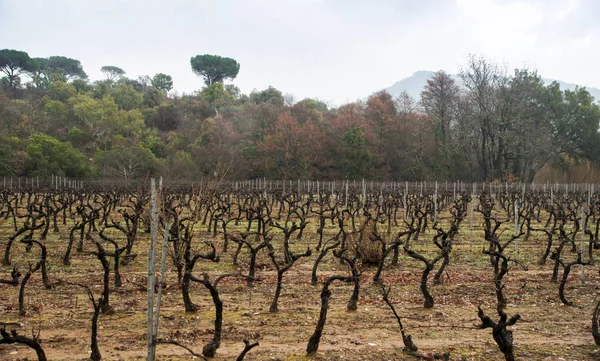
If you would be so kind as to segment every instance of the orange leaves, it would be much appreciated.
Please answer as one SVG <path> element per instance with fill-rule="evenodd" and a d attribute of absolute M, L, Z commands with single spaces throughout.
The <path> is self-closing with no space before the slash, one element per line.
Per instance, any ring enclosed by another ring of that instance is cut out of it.
<path fill-rule="evenodd" d="M 317 172 L 319 167 L 328 162 L 324 155 L 326 151 L 325 147 L 326 139 L 324 132 L 311 121 L 301 124 L 295 120 L 289 112 L 284 112 L 279 117 L 277 121 L 268 129 L 265 138 L 256 146 L 259 156 L 256 165 L 270 175 L 276 172 L 281 177 L 288 179 L 309 177 Z"/>

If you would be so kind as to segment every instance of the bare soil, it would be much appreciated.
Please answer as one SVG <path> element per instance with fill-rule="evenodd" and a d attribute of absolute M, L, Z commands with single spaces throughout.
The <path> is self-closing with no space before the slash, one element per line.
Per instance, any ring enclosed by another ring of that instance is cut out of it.
<path fill-rule="evenodd" d="M 248 288 L 243 279 L 229 278 L 218 286 L 224 305 L 223 339 L 214 360 L 234 360 L 243 348 L 242 339 L 258 340 L 261 345 L 248 353 L 245 360 L 411 360 L 416 358 L 403 352 L 403 344 L 395 318 L 382 300 L 378 289 L 371 282 L 374 269 L 365 268 L 361 281 L 361 293 L 358 311 L 346 311 L 346 305 L 353 286 L 337 282 L 333 286 L 327 322 L 317 355 L 307 358 L 305 350 L 319 315 L 321 285 L 314 287 L 310 285 L 310 272 L 316 255 L 301 260 L 286 274 L 278 314 L 269 313 L 269 306 L 275 289 L 276 273 L 265 253 L 260 253 L 258 269 L 259 280 L 253 288 Z M 478 329 L 477 306 L 482 306 L 486 313 L 496 318 L 492 271 L 487 257 L 481 253 L 483 241 L 469 241 L 465 230 L 451 253 L 451 261 L 442 285 L 430 286 L 436 303 L 433 309 L 423 309 L 419 285 L 422 265 L 402 254 L 398 266 L 387 266 L 383 274 L 385 284 L 392 287 L 391 298 L 415 343 L 424 354 L 449 352 L 452 360 L 504 360 L 493 340 L 490 329 Z M 558 284 L 550 282 L 552 267 L 551 261 L 542 266 L 536 264 L 545 238 L 533 233 L 528 243 L 519 245 L 519 257 L 528 267 L 528 271 L 514 265 L 505 279 L 509 316 L 519 312 L 523 318 L 512 328 L 517 360 L 600 360 L 600 353 L 591 335 L 591 319 L 600 285 L 597 265 L 586 267 L 583 279 L 579 268 L 572 270 L 566 294 L 577 306 L 563 306 L 558 297 Z M 81 288 L 68 285 L 57 286 L 50 290 L 43 289 L 39 270 L 31 278 L 26 290 L 26 317 L 18 314 L 18 287 L 0 284 L 0 322 L 24 335 L 39 331 L 41 341 L 49 360 L 85 360 L 90 356 L 90 327 L 93 308 Z M 146 322 L 147 318 L 146 267 L 148 235 L 142 234 L 135 250 L 139 255 L 132 264 L 122 267 L 123 287 L 112 290 L 110 301 L 115 310 L 113 314 L 100 316 L 99 324 L 99 346 L 104 360 L 142 360 L 146 358 Z M 158 337 L 177 340 L 199 353 L 212 336 L 214 320 L 214 307 L 208 292 L 201 284 L 192 284 L 191 291 L 193 301 L 200 307 L 196 314 L 185 314 L 175 273 L 169 261 Z M 62 266 L 61 261 L 68 237 L 66 230 L 59 234 L 51 234 L 46 244 L 50 253 L 49 272 L 51 281 L 66 280 L 91 285 L 97 298 L 101 293 L 102 276 L 100 262 L 85 252 L 74 252 L 71 266 Z M 206 271 L 212 278 L 223 273 L 247 272 L 248 255 L 241 253 L 238 267 L 231 264 L 232 248 L 217 264 L 199 260 L 194 273 L 199 276 Z M 36 359 L 35 354 L 24 346 L 0 345 L 0 359 L 10 361 Z M 176 346 L 159 344 L 157 348 L 157 360 L 189 360 L 194 358 L 186 351 Z M 26 253 L 22 244 L 15 243 L 11 261 L 24 273 L 28 263 L 38 259 L 37 250 Z M 320 268 L 319 277 L 321 281 L 333 274 L 349 275 L 347 268 L 329 254 Z M 317 244 L 309 233 L 293 246 L 299 250 Z M 11 267 L 1 267 L 0 278 L 9 278 Z M 3 225 L 3 235 L 9 234 L 9 225 Z M 474 231 L 474 238 L 481 239 L 480 231 Z M 198 239 L 208 239 L 207 234 L 198 234 Z M 421 247 L 426 247 L 426 241 L 420 241 Z M 430 239 L 427 234 L 420 239 Z M 4 251 L 4 239 L 0 251 Z"/>

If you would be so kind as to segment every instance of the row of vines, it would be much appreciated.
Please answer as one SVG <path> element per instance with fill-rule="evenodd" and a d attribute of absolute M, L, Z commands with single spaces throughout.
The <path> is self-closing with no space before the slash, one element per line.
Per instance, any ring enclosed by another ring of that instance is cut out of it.
<path fill-rule="evenodd" d="M 494 297 L 493 308 L 481 302 L 472 310 L 479 322 L 471 328 L 489 329 L 495 344 L 506 360 L 515 360 L 518 341 L 511 330 L 526 314 L 510 312 L 511 287 L 520 287 L 510 282 L 511 272 L 544 272 L 547 284 L 554 284 L 556 297 L 564 307 L 580 307 L 591 327 L 591 338 L 600 346 L 599 320 L 600 304 L 588 308 L 580 293 L 570 294 L 570 284 L 597 282 L 600 241 L 600 194 L 589 185 L 541 186 L 446 183 L 442 184 L 346 182 L 335 183 L 258 181 L 159 186 L 153 193 L 149 184 L 121 186 L 111 184 L 74 182 L 55 179 L 50 183 L 32 179 L 22 183 L 10 181 L 0 188 L 0 247 L 2 262 L 0 277 L 0 357 L 6 344 L 22 344 L 34 350 L 39 360 L 47 360 L 43 331 L 46 327 L 41 320 L 30 336 L 20 328 L 28 320 L 43 319 L 44 310 L 30 300 L 64 294 L 84 295 L 89 303 L 89 359 L 102 359 L 99 334 L 113 332 L 101 326 L 104 317 L 124 311 L 144 316 L 146 310 L 161 306 L 161 293 L 177 294 L 177 302 L 169 306 L 191 315 L 204 315 L 210 309 L 213 329 L 204 336 L 201 351 L 175 334 L 159 330 L 159 314 L 149 321 L 147 347 L 136 352 L 153 360 L 157 346 L 183 348 L 199 359 L 215 358 L 228 331 L 224 310 L 236 294 L 251 294 L 258 288 L 269 291 L 268 313 L 280 314 L 287 287 L 299 282 L 308 284 L 305 292 L 319 294 L 311 336 L 296 342 L 305 344 L 306 354 L 317 356 L 327 324 L 333 290 L 350 291 L 345 302 L 348 312 L 359 312 L 360 302 L 373 302 L 388 309 L 391 322 L 397 323 L 406 356 L 427 359 L 452 359 L 452 346 L 436 351 L 420 349 L 398 298 L 393 296 L 398 283 L 391 275 L 411 263 L 415 291 L 424 310 L 437 308 L 436 289 L 453 281 L 448 270 L 460 270 L 468 260 L 458 257 L 457 250 L 470 253 L 487 275 Z M 243 360 L 261 341 L 259 332 L 246 332 L 236 360 Z M 145 302 L 147 286 L 152 288 L 144 307 L 115 305 L 115 301 L 134 293 L 136 300 Z M 86 276 L 80 275 L 82 264 L 95 271 Z M 222 293 L 222 287 L 235 287 L 235 292 Z M 450 323 L 439 327 L 467 327 Z M 198 298 L 203 291 L 211 298 Z M 150 259 L 150 272 L 146 267 L 146 259 Z M 594 299 L 591 291 L 584 299 Z"/>

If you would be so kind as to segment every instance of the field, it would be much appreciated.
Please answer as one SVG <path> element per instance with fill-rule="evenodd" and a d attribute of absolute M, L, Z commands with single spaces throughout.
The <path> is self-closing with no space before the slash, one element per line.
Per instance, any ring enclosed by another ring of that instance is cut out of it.
<path fill-rule="evenodd" d="M 296 256 L 311 248 L 311 255 L 298 259 L 284 274 L 277 312 L 269 312 L 277 282 L 277 270 L 266 246 L 257 252 L 254 287 L 249 287 L 245 278 L 227 277 L 216 287 L 223 304 L 222 336 L 214 360 L 235 360 L 244 347 L 244 338 L 260 344 L 248 352 L 245 360 L 391 360 L 431 359 L 448 353 L 451 360 L 505 360 L 492 336 L 491 328 L 481 329 L 477 306 L 496 321 L 498 303 L 490 254 L 484 254 L 493 239 L 508 246 L 497 251 L 509 258 L 509 272 L 501 279 L 508 317 L 518 313 L 522 317 L 511 327 L 516 360 L 600 360 L 600 354 L 592 336 L 592 315 L 596 306 L 600 278 L 597 265 L 573 266 L 564 291 L 572 305 L 565 305 L 559 296 L 559 283 L 551 281 L 555 261 L 549 257 L 545 264 L 537 264 L 546 247 L 547 235 L 538 229 L 550 229 L 555 236 L 552 247 L 564 264 L 577 261 L 582 231 L 575 216 L 588 198 L 586 191 L 553 197 L 554 208 L 547 208 L 548 200 L 535 192 L 522 193 L 520 234 L 512 240 L 515 229 L 510 200 L 519 199 L 520 192 L 496 194 L 490 218 L 503 221 L 492 237 L 486 232 L 485 215 L 477 210 L 487 199 L 458 194 L 416 193 L 407 198 L 398 193 L 364 195 L 373 201 L 360 204 L 361 192 L 348 196 L 312 195 L 285 198 L 273 192 L 261 203 L 261 192 L 236 195 L 231 191 L 198 193 L 196 200 L 185 205 L 185 198 L 162 195 L 161 225 L 175 221 L 169 210 L 177 210 L 180 227 L 170 233 L 190 240 L 191 254 L 209 254 L 211 241 L 220 260 L 199 258 L 191 273 L 200 280 L 205 273 L 211 282 L 221 274 L 249 274 L 250 248 L 243 245 L 234 265 L 236 242 L 248 227 L 258 235 L 252 247 L 267 238 L 280 268 L 287 252 Z M 58 200 L 37 220 L 39 225 L 49 211 L 57 213 L 58 233 L 51 226 L 44 244 L 47 249 L 47 268 L 51 289 L 45 289 L 39 269 L 31 274 L 23 298 L 25 315 L 19 315 L 19 285 L 0 284 L 0 326 L 27 337 L 39 332 L 39 340 L 49 360 L 80 360 L 90 358 L 91 320 L 95 311 L 83 287 L 75 284 L 88 285 L 97 302 L 103 292 L 103 267 L 94 252 L 99 252 L 95 240 L 111 253 L 114 246 L 102 241 L 99 233 L 104 227 L 100 204 L 108 198 L 83 195 L 78 199 L 92 199 L 90 209 L 100 210 L 89 239 L 83 236 L 83 250 L 73 249 L 68 266 L 63 260 L 72 229 L 89 215 L 72 204 L 73 218 L 68 214 L 64 224 Z M 108 219 L 125 226 L 123 215 L 133 216 L 131 193 L 145 199 L 131 253 L 138 256 L 119 267 L 123 286 L 115 288 L 113 257 L 107 257 L 110 264 L 110 311 L 99 316 L 97 342 L 103 360 L 146 360 L 147 336 L 147 256 L 151 238 L 142 221 L 149 208 L 149 194 L 132 191 L 126 197 L 116 196 L 115 208 L 108 209 Z M 307 356 L 307 344 L 319 320 L 323 282 L 333 275 L 351 277 L 349 266 L 329 251 L 317 269 L 318 283 L 311 286 L 311 271 L 318 253 L 319 232 L 325 242 L 339 234 L 338 218 L 345 217 L 348 254 L 353 253 L 361 235 L 369 239 L 365 244 L 378 244 L 375 235 L 381 235 L 389 248 L 395 235 L 412 227 L 413 232 L 399 240 L 398 265 L 392 265 L 393 251 L 385 259 L 380 281 L 390 289 L 389 298 L 419 351 L 405 353 L 400 327 L 373 279 L 378 265 L 366 265 L 366 248 L 355 266 L 361 276 L 348 282 L 333 281 L 326 322 L 317 353 Z M 173 260 L 179 254 L 183 263 L 189 263 L 172 242 L 169 248 L 158 335 L 159 340 L 175 340 L 199 354 L 215 334 L 215 306 L 207 287 L 192 281 L 189 287 L 191 301 L 198 307 L 196 312 L 185 312 L 181 285 Z M 434 245 L 434 218 L 438 228 L 447 232 L 455 222 L 458 227 L 447 253 L 450 262 L 441 276 L 442 284 L 434 284 L 432 279 L 442 262 L 440 257 L 429 277 L 428 287 L 434 299 L 434 306 L 427 309 L 419 286 L 425 264 L 408 253 L 414 252 L 430 260 L 446 251 Z M 28 253 L 20 235 L 11 246 L 10 265 L 1 266 L 0 279 L 8 280 L 15 265 L 23 275 L 41 258 L 36 245 Z M 156 354 L 158 360 L 188 360 L 195 357 L 178 345 L 158 343 Z M 36 359 L 35 352 L 22 345 L 0 344 L 0 360 Z M 13 220 L 8 216 L 0 221 L 0 251 L 4 254 L 8 238 L 15 234 Z M 42 200 L 39 209 L 18 204 L 18 227 L 45 211 Z M 586 229 L 594 234 L 598 213 L 593 194 L 586 210 Z M 318 208 L 349 209 L 345 216 L 335 216 L 320 227 Z M 357 310 L 346 309 L 357 278 L 360 286 Z M 121 246 L 127 241 L 123 233 L 112 227 L 103 232 Z M 267 208 L 269 212 L 225 223 L 236 215 L 251 214 L 249 203 L 256 209 Z M 36 197 L 58 199 L 61 192 L 33 192 Z M 298 240 L 300 229 L 290 232 L 288 252 L 284 239 L 294 223 L 302 226 L 302 236 Z M 561 215 L 555 228 L 545 222 L 552 212 Z M 415 226 L 419 220 L 429 219 L 415 240 Z M 5 191 L 2 211 L 9 209 L 11 192 Z M 528 238 L 523 218 L 538 212 L 530 221 Z M 262 231 L 256 228 L 259 217 L 269 218 Z M 33 231 L 29 238 L 39 240 L 43 227 Z M 379 222 L 378 231 L 370 230 L 370 219 Z M 585 261 L 590 240 L 586 236 L 583 255 Z M 395 220 L 390 226 L 386 208 L 392 213 Z M 226 232 L 229 251 L 223 252 Z M 454 202 L 463 196 L 464 204 Z M 559 267 L 558 282 L 564 269 Z"/>

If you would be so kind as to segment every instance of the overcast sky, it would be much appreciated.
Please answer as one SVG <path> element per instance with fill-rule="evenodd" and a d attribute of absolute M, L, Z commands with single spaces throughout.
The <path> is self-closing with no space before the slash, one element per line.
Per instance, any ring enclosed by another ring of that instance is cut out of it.
<path fill-rule="evenodd" d="M 66 56 L 80 60 L 92 80 L 102 79 L 100 68 L 106 64 L 122 67 L 130 77 L 161 72 L 172 75 L 176 91 L 189 93 L 203 87 L 202 79 L 192 74 L 189 58 L 198 54 L 215 54 L 236 59 L 242 66 L 234 83 L 245 93 L 271 85 L 300 99 L 307 97 L 317 98 L 335 105 L 365 97 L 373 92 L 387 87 L 419 70 L 445 70 L 455 74 L 470 54 L 481 55 L 512 68 L 525 66 L 536 69 L 545 77 L 600 88 L 599 62 L 600 56 L 600 0 L 282 0 L 102 0 L 0 0 L 0 47 L 27 51 L 31 57 Z"/>

